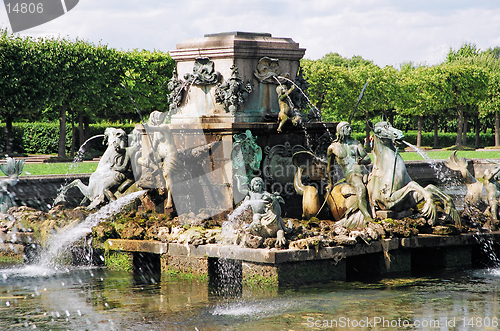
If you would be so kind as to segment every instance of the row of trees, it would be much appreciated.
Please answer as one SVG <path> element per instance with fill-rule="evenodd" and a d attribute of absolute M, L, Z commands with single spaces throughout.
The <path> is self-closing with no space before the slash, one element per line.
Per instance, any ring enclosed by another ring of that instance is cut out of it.
<path fill-rule="evenodd" d="M 66 156 L 65 136 L 67 114 L 70 114 L 72 124 L 78 122 L 81 143 L 85 138 L 85 129 L 92 120 L 140 120 L 128 93 L 132 95 L 143 111 L 148 112 L 155 110 L 167 111 L 168 107 L 166 84 L 172 75 L 175 63 L 168 54 L 157 51 L 119 51 L 100 44 L 96 45 L 80 40 L 72 41 L 60 38 L 24 38 L 10 34 L 5 30 L 0 30 L 0 117 L 6 122 L 7 154 L 13 149 L 10 145 L 13 120 L 43 120 L 52 121 L 58 119 L 60 124 L 59 157 Z"/>
<path fill-rule="evenodd" d="M 65 136 L 67 116 L 72 124 L 78 123 L 79 142 L 84 142 L 86 129 L 91 121 L 128 121 L 139 122 L 141 118 L 130 99 L 129 92 L 145 115 L 154 110 L 165 111 L 169 109 L 167 83 L 172 76 L 175 63 L 167 53 L 156 51 L 119 51 L 100 44 L 96 45 L 80 40 L 71 41 L 63 38 L 24 38 L 10 34 L 5 30 L 0 30 L 0 119 L 6 123 L 7 142 L 11 141 L 12 125 L 13 120 L 38 121 L 60 121 L 59 157 L 66 155 Z M 391 66 L 381 68 L 359 56 L 348 59 L 333 52 L 316 61 L 304 59 L 301 64 L 309 84 L 308 93 L 311 100 L 322 112 L 324 121 L 348 120 L 362 88 L 368 82 L 364 96 L 355 114 L 355 121 L 365 127 L 367 139 L 369 134 L 368 120 L 385 113 L 393 123 L 406 125 L 412 119 L 416 119 L 415 125 L 418 129 L 420 138 L 423 125 L 432 119 L 435 136 L 434 145 L 438 145 L 438 130 L 449 123 L 456 123 L 457 145 L 465 145 L 469 122 L 473 124 L 476 135 L 476 145 L 479 145 L 479 132 L 494 118 L 496 136 L 495 144 L 500 146 L 500 47 L 481 52 L 473 44 L 465 44 L 458 51 L 451 50 L 443 63 L 434 66 L 416 65 L 407 62 L 397 69 Z M 8 143 L 6 150 L 10 154 L 11 147 Z"/>
<path fill-rule="evenodd" d="M 337 54 L 329 54 L 317 61 L 302 60 L 304 75 L 310 84 L 308 91 L 312 102 L 322 111 L 324 120 L 347 120 L 365 83 L 369 82 L 355 117 L 359 121 L 367 123 L 370 118 L 384 114 L 394 121 L 394 116 L 417 118 L 418 138 L 421 136 L 423 118 L 432 118 L 434 122 L 434 146 L 438 145 L 438 130 L 440 123 L 453 121 L 457 123 L 456 129 L 457 133 L 456 145 L 466 145 L 467 124 L 473 121 L 476 134 L 476 147 L 479 143 L 479 133 L 486 119 L 495 117 L 496 146 L 500 145 L 499 113 L 500 109 L 500 48 L 489 49 L 481 53 L 474 44 L 464 44 L 458 51 L 451 50 L 443 63 L 434 66 L 416 65 L 409 63 L 403 64 L 398 70 L 391 66 L 381 68 L 372 63 L 357 56 L 350 59 L 343 58 Z M 366 135 L 369 136 L 369 128 L 366 124 Z M 420 137 L 416 144 L 420 145 Z"/>

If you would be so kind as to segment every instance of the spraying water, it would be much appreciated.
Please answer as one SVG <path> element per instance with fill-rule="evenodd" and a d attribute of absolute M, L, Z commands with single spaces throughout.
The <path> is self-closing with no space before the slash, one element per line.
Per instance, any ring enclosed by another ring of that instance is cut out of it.
<path fill-rule="evenodd" d="M 1 271 L 1 276 L 5 279 L 11 275 L 28 277 L 49 276 L 61 272 L 69 272 L 69 268 L 58 262 L 58 257 L 75 242 L 84 237 L 91 231 L 92 227 L 96 226 L 102 221 L 107 219 L 119 212 L 137 198 L 144 194 L 145 190 L 131 193 L 116 200 L 103 207 L 95 213 L 89 215 L 83 222 L 71 227 L 69 227 L 49 238 L 46 249 L 41 252 L 37 263 L 33 265 L 29 265 L 19 268 L 6 269 Z"/>
<path fill-rule="evenodd" d="M 106 137 L 105 136 L 104 134 L 98 134 L 100 135 L 96 135 L 88 139 L 82 144 L 77 152 L 73 161 L 73 163 L 81 162 L 85 153 L 85 147 L 88 142 L 94 139 L 102 137 Z"/>
<path fill-rule="evenodd" d="M 311 110 L 315 112 L 318 118 L 321 119 L 321 113 L 319 109 L 313 104 L 303 90 L 294 82 L 288 78 L 281 76 L 278 77 L 274 76 L 274 77 L 278 82 L 281 86 L 281 81 L 280 83 L 279 79 L 283 79 L 286 80 L 294 85 L 306 99 Z"/>
<path fill-rule="evenodd" d="M 228 221 L 223 222 L 221 236 L 228 242 L 233 243 L 236 236 L 237 230 L 241 228 L 242 217 L 245 212 L 250 208 L 251 204 L 251 200 L 245 200 L 230 214 L 228 216 Z"/>
<path fill-rule="evenodd" d="M 477 242 L 478 242 L 481 247 L 482 250 L 488 258 L 489 260 L 493 265 L 494 271 L 495 269 L 497 273 L 499 272 L 500 262 L 500 257 L 498 256 L 494 246 L 494 242 L 492 238 L 481 235 L 477 231 L 473 236 Z"/>
<path fill-rule="evenodd" d="M 409 147 L 420 155 L 430 166 L 434 171 L 439 181 L 444 188 L 448 190 L 454 190 L 458 187 L 460 187 L 460 183 L 457 179 L 452 176 L 448 175 L 445 167 L 443 162 L 439 162 L 436 160 L 432 159 L 422 150 L 416 146 L 406 141 L 402 141 Z"/>
<path fill-rule="evenodd" d="M 279 85 L 283 87 L 280 81 L 280 79 L 286 80 L 295 86 L 306 99 L 311 110 L 311 111 L 316 112 L 315 113 L 320 120 L 321 125 L 322 124 L 330 139 L 331 140 L 333 140 L 333 136 L 325 124 L 321 119 L 321 113 L 318 108 L 314 106 L 310 100 L 301 88 L 294 82 L 288 78 L 280 76 L 273 76 L 276 81 L 277 81 Z M 299 121 L 299 123 L 304 132 L 306 138 L 306 142 L 307 148 L 311 149 L 310 136 L 307 131 L 307 130 L 302 121 Z M 287 96 L 288 101 L 292 108 L 293 108 L 293 103 L 290 97 L 291 96 Z"/>
<path fill-rule="evenodd" d="M 68 172 L 67 170 L 66 176 L 67 176 L 72 173 L 74 169 L 78 166 L 78 163 L 82 162 L 85 152 L 86 152 L 85 147 L 88 142 L 94 139 L 102 137 L 106 137 L 105 136 L 104 134 L 100 134 L 89 138 L 81 145 L 74 158 L 73 161 L 69 167 Z M 64 184 L 60 187 L 58 192 L 60 192 L 68 183 L 69 178 L 66 178 Z"/>

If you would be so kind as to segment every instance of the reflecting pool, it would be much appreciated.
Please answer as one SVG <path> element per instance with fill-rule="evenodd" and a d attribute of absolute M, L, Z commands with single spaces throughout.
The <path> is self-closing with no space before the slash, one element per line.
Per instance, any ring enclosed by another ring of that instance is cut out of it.
<path fill-rule="evenodd" d="M 5 266 L 0 271 L 0 330 L 40 329 L 45 330 L 268 330 L 416 330 L 496 330 L 500 321 L 500 303 L 499 296 L 500 268 L 453 272 L 442 272 L 410 278 L 383 279 L 360 282 L 336 282 L 318 285 L 279 289 L 271 287 L 255 287 L 245 286 L 235 293 L 213 289 L 206 280 L 168 275 L 157 277 L 147 277 L 135 276 L 131 273 L 111 271 L 99 268 L 75 268 L 51 270 L 27 266 L 15 267 Z"/>

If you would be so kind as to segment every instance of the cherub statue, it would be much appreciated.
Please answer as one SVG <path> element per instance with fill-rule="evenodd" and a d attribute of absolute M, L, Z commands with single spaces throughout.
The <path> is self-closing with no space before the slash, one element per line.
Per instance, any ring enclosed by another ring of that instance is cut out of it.
<path fill-rule="evenodd" d="M 290 89 L 286 90 L 284 86 L 278 85 L 276 89 L 279 101 L 279 105 L 280 109 L 278 117 L 279 125 L 277 131 L 280 132 L 282 131 L 282 126 L 290 119 L 295 127 L 301 119 L 300 115 L 296 112 L 295 112 L 293 108 L 293 104 L 291 104 L 291 100 L 289 96 L 295 88 L 294 84 Z"/>
<path fill-rule="evenodd" d="M 290 232 L 292 229 L 292 224 L 289 220 L 287 228 L 281 216 L 281 210 L 280 203 L 284 203 L 283 197 L 276 193 L 270 193 L 264 190 L 264 183 L 261 177 L 254 177 L 250 184 L 250 189 L 246 198 L 245 199 L 250 205 L 253 212 L 253 221 L 248 227 L 248 229 L 251 234 L 260 236 L 264 238 L 275 237 L 276 235 L 277 240 L 276 245 L 283 245 L 286 243 L 285 234 Z"/>

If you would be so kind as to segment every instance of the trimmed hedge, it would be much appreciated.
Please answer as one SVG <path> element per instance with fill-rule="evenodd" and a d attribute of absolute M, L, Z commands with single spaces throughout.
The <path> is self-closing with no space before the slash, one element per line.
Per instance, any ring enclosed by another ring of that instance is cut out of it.
<path fill-rule="evenodd" d="M 57 154 L 58 150 L 59 132 L 59 123 L 50 123 L 36 122 L 34 123 L 13 123 L 13 152 L 17 154 Z M 107 127 L 123 128 L 127 133 L 133 130 L 135 124 L 100 123 L 102 124 L 93 124 L 89 125 L 91 137 L 96 135 L 103 134 Z M 0 151 L 5 154 L 5 122 L 0 125 Z M 71 129 L 71 125 L 66 125 L 66 151 L 70 153 L 72 136 Z M 97 143 L 93 143 L 91 147 L 95 150 L 103 153 L 106 147 L 101 145 L 102 139 Z M 75 148 L 77 151 L 81 144 L 77 130 L 75 130 Z"/>
<path fill-rule="evenodd" d="M 439 148 L 443 148 L 450 147 L 455 145 L 456 141 L 457 133 L 447 133 L 439 132 L 439 139 L 438 137 Z M 480 133 L 479 147 L 494 146 L 495 142 L 494 133 L 487 132 L 489 133 Z M 434 132 L 423 132 L 422 137 L 421 146 L 434 147 Z M 405 136 L 404 140 L 416 146 L 417 138 L 417 131 L 408 131 L 410 132 L 405 132 Z M 475 133 L 467 133 L 467 146 L 474 147 L 475 141 Z M 356 139 L 361 142 L 363 142 L 365 137 L 365 132 L 357 132 L 352 134 L 352 137 Z"/>

